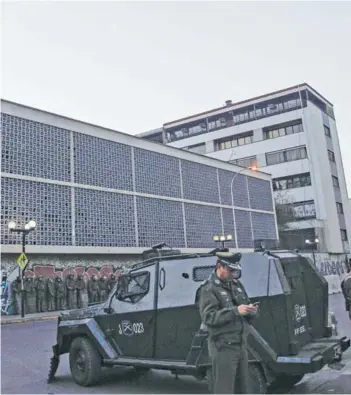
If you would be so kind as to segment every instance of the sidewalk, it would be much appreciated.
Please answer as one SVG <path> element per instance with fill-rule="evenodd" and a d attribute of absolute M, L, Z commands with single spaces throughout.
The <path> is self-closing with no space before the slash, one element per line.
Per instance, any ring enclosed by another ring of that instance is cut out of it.
<path fill-rule="evenodd" d="M 58 317 L 61 312 L 59 311 L 48 311 L 50 312 L 37 313 L 27 314 L 26 313 L 24 318 L 22 318 L 20 314 L 18 315 L 1 315 L 1 325 L 8 324 L 22 323 L 35 321 L 50 320 L 57 320 Z"/>

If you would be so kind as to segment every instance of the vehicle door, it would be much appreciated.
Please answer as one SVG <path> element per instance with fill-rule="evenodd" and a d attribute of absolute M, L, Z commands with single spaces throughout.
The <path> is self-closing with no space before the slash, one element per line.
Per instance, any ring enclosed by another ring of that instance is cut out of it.
<path fill-rule="evenodd" d="M 158 284 L 156 333 L 155 342 L 155 359 L 166 359 L 176 361 L 185 361 L 189 352 L 194 335 L 199 329 L 201 322 L 199 313 L 195 303 L 196 292 L 200 285 L 202 280 L 196 282 L 194 267 L 207 267 L 211 264 L 210 271 L 213 271 L 215 263 L 212 256 L 205 258 L 195 258 L 160 261 L 158 272 Z"/>
<path fill-rule="evenodd" d="M 306 285 L 304 282 L 303 268 L 302 268 L 298 257 L 284 257 L 280 256 L 280 259 L 284 273 L 291 290 L 291 317 L 292 317 L 290 330 L 290 334 L 293 340 L 297 344 L 297 351 L 304 345 L 312 340 L 311 324 L 309 314 L 308 300 L 306 294 Z"/>
<path fill-rule="evenodd" d="M 153 353 L 153 345 L 155 326 L 155 291 L 154 287 L 155 277 L 155 264 L 129 272 L 127 277 L 122 276 L 118 279 L 117 294 L 112 296 L 111 305 L 113 313 L 100 318 L 101 324 L 111 343 L 119 355 L 126 357 L 151 358 Z M 124 291 L 124 296 L 118 297 L 119 291 L 122 287 Z"/>

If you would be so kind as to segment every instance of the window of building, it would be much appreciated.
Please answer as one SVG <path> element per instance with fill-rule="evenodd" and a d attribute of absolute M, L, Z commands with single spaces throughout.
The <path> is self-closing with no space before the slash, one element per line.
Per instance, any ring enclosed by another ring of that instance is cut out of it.
<path fill-rule="evenodd" d="M 340 214 L 344 214 L 343 207 L 342 203 L 337 202 L 336 204 L 337 208 L 337 212 Z"/>
<path fill-rule="evenodd" d="M 255 156 L 250 156 L 252 157 L 247 157 L 230 161 L 229 163 L 235 164 L 239 166 L 247 168 L 251 166 L 256 166 L 257 164 L 257 157 Z"/>
<path fill-rule="evenodd" d="M 341 235 L 342 241 L 346 241 L 348 240 L 347 231 L 345 229 L 341 229 Z"/>
<path fill-rule="evenodd" d="M 219 139 L 214 142 L 215 146 L 215 150 L 223 150 L 235 147 L 253 143 L 253 131 L 252 131 L 244 133 L 230 136 Z"/>
<path fill-rule="evenodd" d="M 282 151 L 267 153 L 266 156 L 266 160 L 267 166 L 287 162 L 303 159 L 307 159 L 307 151 L 305 146 L 300 146 L 302 147 L 297 147 L 290 149 L 289 149 Z"/>
<path fill-rule="evenodd" d="M 326 136 L 331 137 L 331 135 L 330 128 L 328 126 L 324 125 L 324 131 Z"/>
<path fill-rule="evenodd" d="M 198 144 L 196 145 L 190 146 L 186 148 L 188 151 L 200 154 L 205 154 L 206 152 L 206 144 L 204 143 L 200 144 Z"/>
<path fill-rule="evenodd" d="M 298 120 L 288 123 L 286 123 L 272 126 L 263 130 L 263 135 L 264 139 L 271 139 L 297 133 L 303 132 L 302 120 Z"/>
<path fill-rule="evenodd" d="M 273 190 L 278 191 L 276 190 L 281 190 L 297 188 L 301 187 L 310 186 L 311 184 L 311 178 L 310 173 L 303 173 L 301 174 L 297 174 L 285 177 L 284 177 L 273 179 Z"/>
<path fill-rule="evenodd" d="M 184 121 L 184 124 L 173 128 L 166 127 L 165 139 L 167 143 L 186 138 L 192 135 L 202 134 L 211 131 L 219 130 L 225 128 L 235 125 L 241 124 L 263 118 L 298 109 L 307 105 L 307 90 L 303 90 L 301 95 L 297 92 L 286 95 L 276 98 L 267 100 L 234 110 L 230 110 L 214 116 L 205 117 L 200 120 L 189 122 Z"/>
<path fill-rule="evenodd" d="M 291 250 L 297 248 L 302 250 L 306 248 L 305 240 L 314 240 L 316 236 L 315 229 L 313 228 L 308 228 L 304 229 L 293 229 L 280 232 L 279 237 L 280 244 L 280 248 L 287 249 Z"/>
<path fill-rule="evenodd" d="M 231 112 L 228 112 L 223 114 L 217 115 L 213 117 L 209 117 L 207 121 L 208 127 L 208 131 L 212 131 L 221 129 L 229 127 L 233 125 L 233 117 Z"/>
<path fill-rule="evenodd" d="M 335 157 L 333 152 L 329 150 L 328 151 L 328 157 L 331 162 L 335 162 Z"/>
<path fill-rule="evenodd" d="M 332 176 L 332 180 L 333 184 L 334 187 L 338 187 L 339 189 L 339 182 L 338 177 L 334 176 Z"/>
<path fill-rule="evenodd" d="M 313 200 L 310 201 L 300 202 L 293 203 L 293 211 L 295 220 L 302 220 L 311 219 L 316 217 L 315 204 Z"/>

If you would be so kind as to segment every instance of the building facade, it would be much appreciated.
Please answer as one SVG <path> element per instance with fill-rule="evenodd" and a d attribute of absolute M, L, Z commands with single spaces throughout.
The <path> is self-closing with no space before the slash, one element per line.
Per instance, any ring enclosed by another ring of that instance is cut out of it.
<path fill-rule="evenodd" d="M 2 123 L 1 170 L 1 254 L 18 254 L 21 250 L 21 238 L 8 230 L 8 223 L 12 220 L 23 226 L 26 221 L 33 219 L 37 222 L 37 228 L 28 237 L 27 253 L 34 255 L 53 257 L 64 253 L 66 264 L 69 255 L 108 254 L 113 262 L 117 254 L 138 254 L 155 244 L 162 242 L 186 252 L 205 251 L 218 245 L 212 240 L 215 234 L 231 234 L 233 239 L 228 246 L 242 251 L 254 248 L 254 239 L 278 239 L 271 176 L 262 172 L 245 171 L 238 174 L 243 168 L 216 159 L 159 144 L 118 132 L 3 100 L 1 118 Z M 234 178 L 233 199 L 230 186 Z"/>
<path fill-rule="evenodd" d="M 228 102 L 222 107 L 164 124 L 162 128 L 138 135 L 143 139 L 148 139 L 245 167 L 256 165 L 265 172 L 272 174 L 281 240 L 290 247 L 302 248 L 306 247 L 305 240 L 319 239 L 318 249 L 323 252 L 336 253 L 350 253 L 348 237 L 351 231 L 351 224 L 347 217 L 348 196 L 335 118 L 332 104 L 306 83 L 297 86 L 237 103 Z"/>

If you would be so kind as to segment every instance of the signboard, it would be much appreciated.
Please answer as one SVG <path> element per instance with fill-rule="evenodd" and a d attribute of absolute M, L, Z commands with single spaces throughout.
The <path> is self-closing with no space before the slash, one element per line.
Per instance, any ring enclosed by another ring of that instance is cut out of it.
<path fill-rule="evenodd" d="M 21 253 L 17 259 L 16 261 L 18 265 L 21 269 L 23 271 L 28 263 L 28 259 L 26 255 L 23 253 Z"/>

